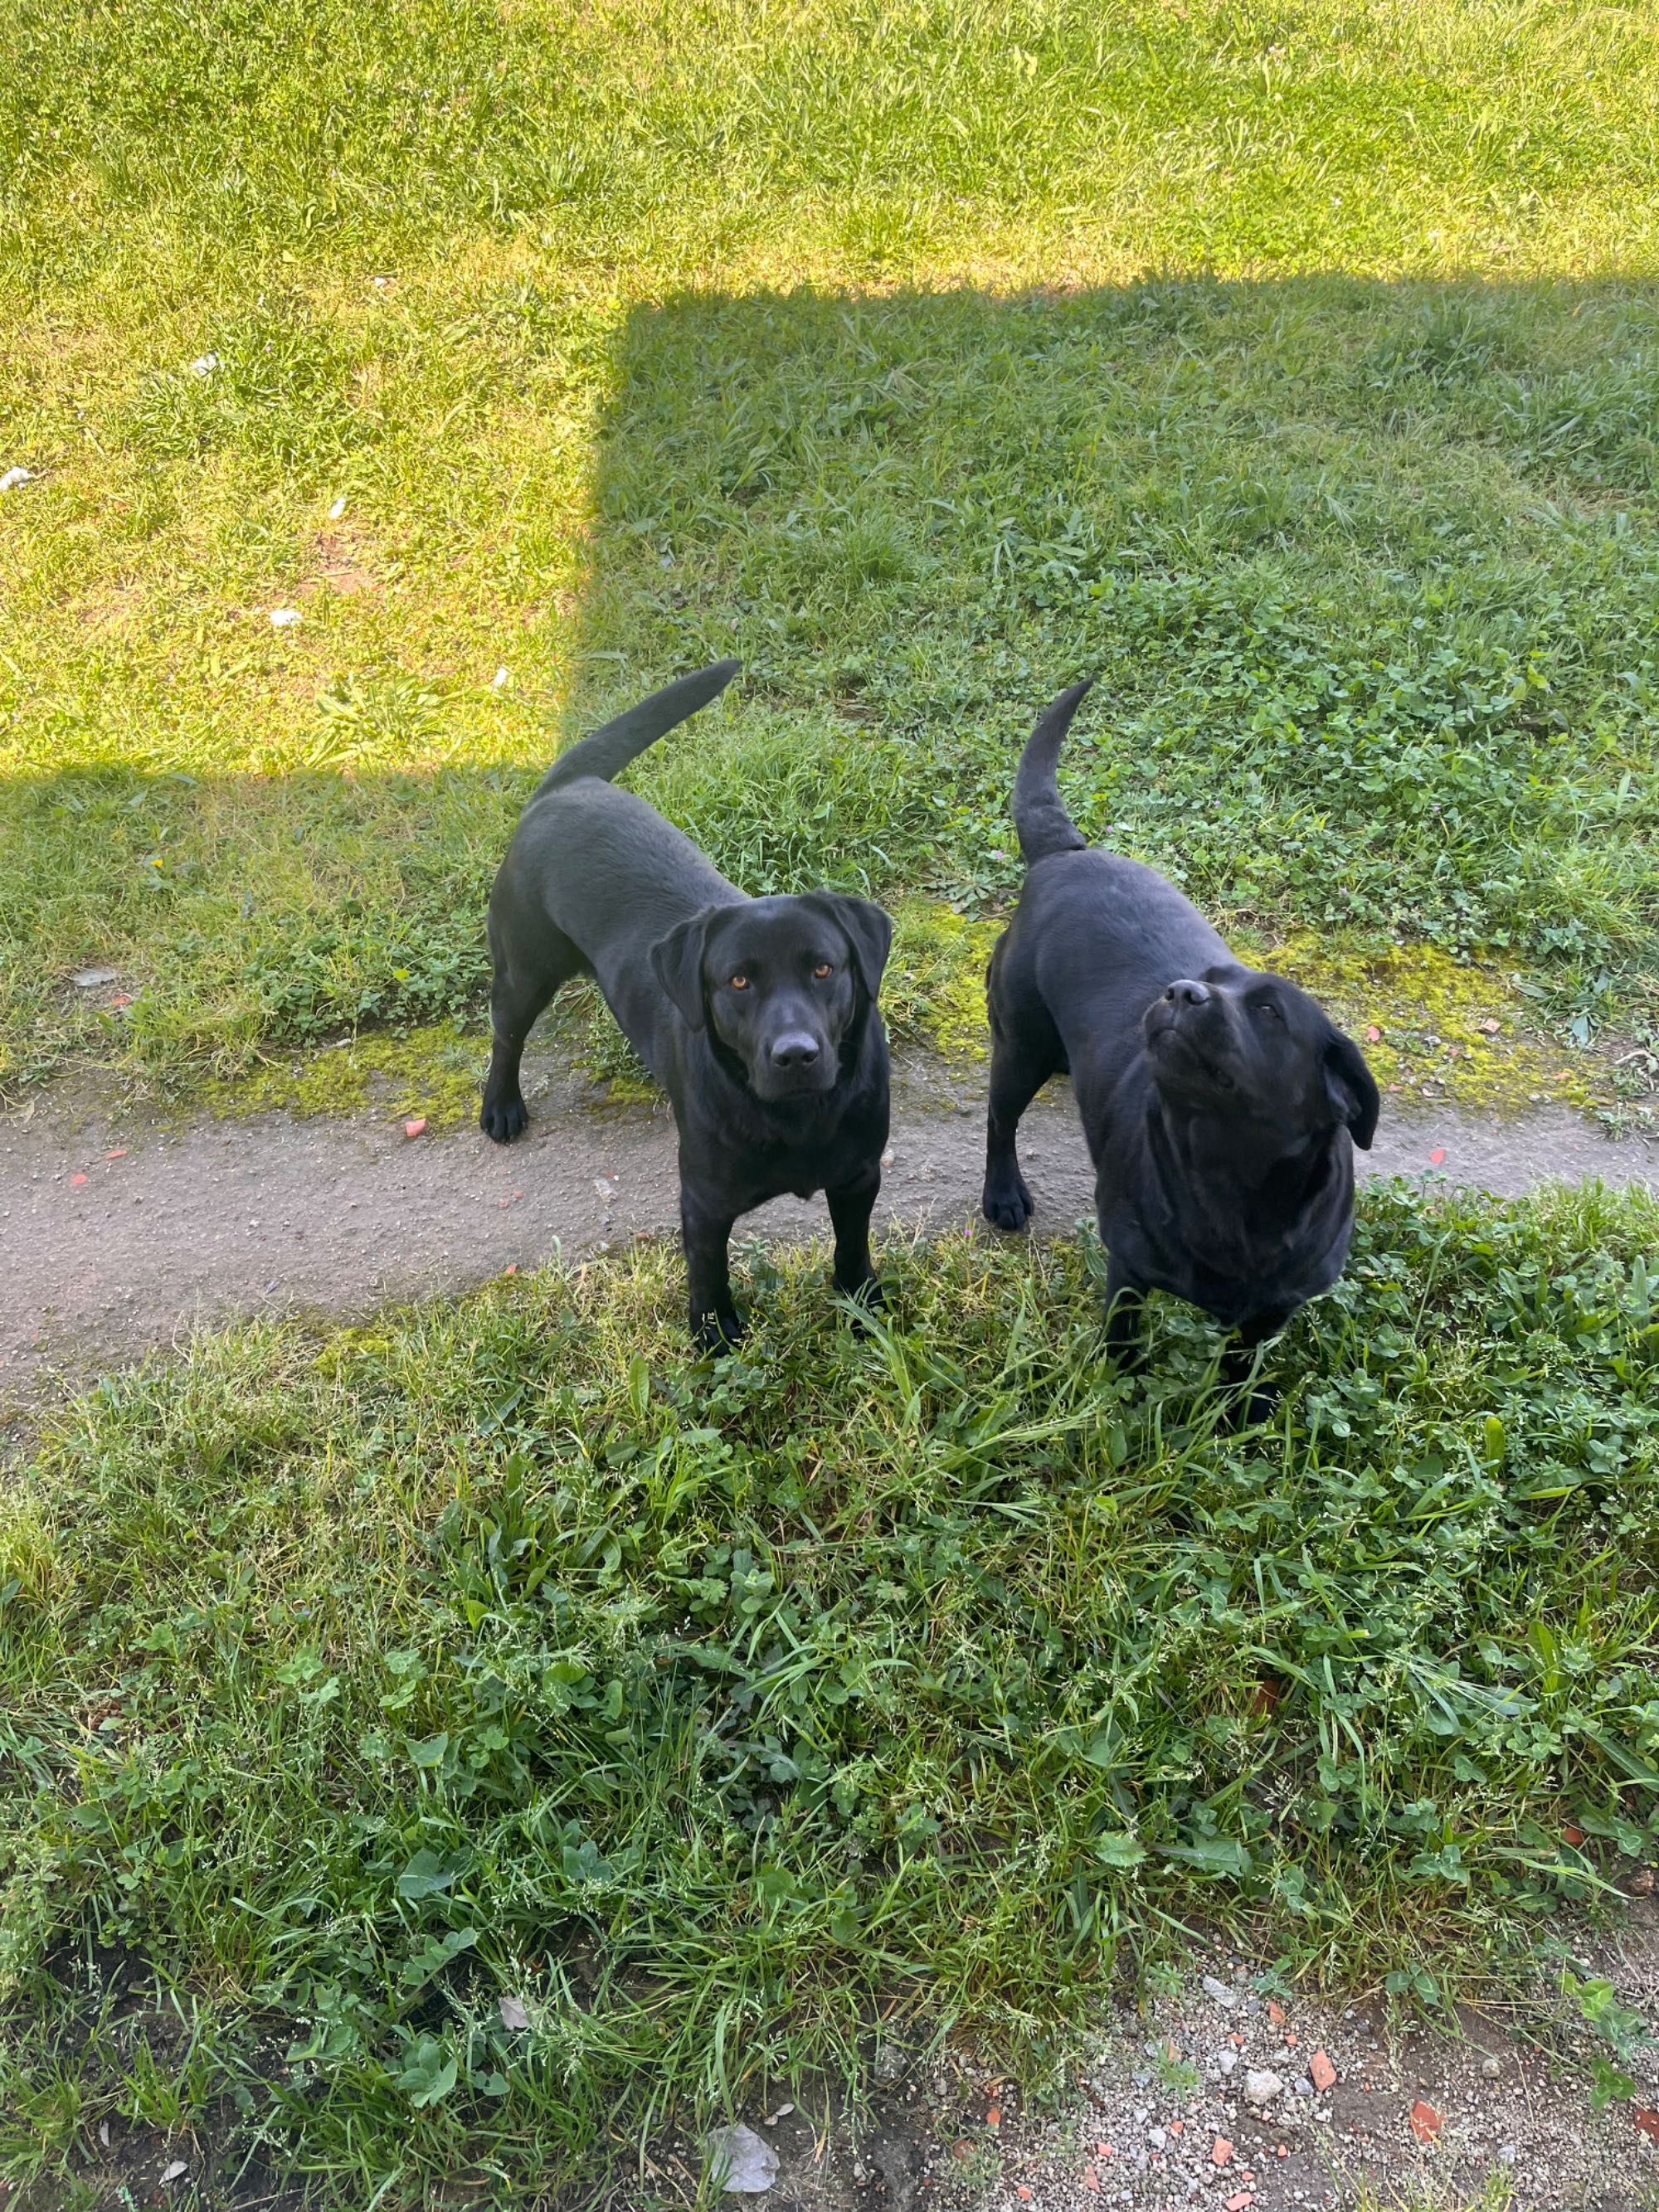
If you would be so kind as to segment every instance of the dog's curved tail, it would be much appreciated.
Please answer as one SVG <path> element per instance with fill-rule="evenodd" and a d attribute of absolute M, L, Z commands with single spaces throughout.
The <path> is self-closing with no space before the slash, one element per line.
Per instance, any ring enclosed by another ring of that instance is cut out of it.
<path fill-rule="evenodd" d="M 1022 855 L 1028 866 L 1054 853 L 1086 848 L 1086 842 L 1066 812 L 1059 795 L 1056 780 L 1057 762 L 1066 734 L 1093 680 L 1089 678 L 1062 693 L 1044 710 L 1026 744 L 1016 774 L 1012 809 Z"/>
<path fill-rule="evenodd" d="M 592 777 L 610 782 L 631 760 L 717 696 L 739 672 L 740 662 L 727 659 L 676 680 L 599 728 L 561 755 L 538 784 L 537 796 L 580 778 Z"/>

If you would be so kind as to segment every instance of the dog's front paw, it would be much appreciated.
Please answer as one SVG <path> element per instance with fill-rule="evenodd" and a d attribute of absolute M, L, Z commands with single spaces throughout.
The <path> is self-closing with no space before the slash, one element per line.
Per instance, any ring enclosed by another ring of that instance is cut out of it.
<path fill-rule="evenodd" d="M 745 1322 L 737 1310 L 732 1309 L 725 1313 L 712 1312 L 691 1316 L 690 1331 L 695 1345 L 701 1352 L 715 1355 L 735 1349 L 745 1334 Z"/>
<path fill-rule="evenodd" d="M 1016 1170 L 1010 1177 L 986 1181 L 982 1199 L 982 1211 L 986 1218 L 999 1230 L 1009 1234 L 1023 1230 L 1031 1218 L 1035 1210 L 1031 1194 L 1022 1176 Z"/>
<path fill-rule="evenodd" d="M 1253 1370 L 1256 1365 L 1251 1347 L 1235 1345 L 1224 1346 L 1219 1361 L 1218 1382 L 1228 1400 L 1222 1420 L 1228 1428 L 1260 1425 L 1273 1419 L 1283 1400 L 1282 1389 L 1267 1376 Z"/>
<path fill-rule="evenodd" d="M 1271 1422 L 1276 1416 L 1282 1401 L 1283 1393 L 1278 1387 L 1270 1383 L 1259 1383 L 1249 1395 L 1245 1410 L 1248 1421 L 1252 1426 Z"/>
<path fill-rule="evenodd" d="M 510 1142 L 521 1134 L 527 1127 L 529 1117 L 526 1107 L 521 1095 L 515 1091 L 509 1098 L 495 1099 L 486 1094 L 480 1110 L 479 1125 L 483 1133 L 494 1141 L 503 1144 Z"/>

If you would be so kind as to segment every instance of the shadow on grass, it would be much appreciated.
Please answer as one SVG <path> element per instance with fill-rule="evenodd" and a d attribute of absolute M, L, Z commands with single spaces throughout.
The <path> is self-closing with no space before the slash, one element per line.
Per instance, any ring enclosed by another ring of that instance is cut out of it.
<path fill-rule="evenodd" d="M 1626 1009 L 1651 963 L 1656 898 L 1651 853 L 1658 312 L 1651 286 L 1389 285 L 1334 276 L 1273 284 L 1167 280 L 1067 295 L 684 296 L 631 313 L 605 376 L 571 732 L 684 666 L 734 652 L 746 672 L 735 692 L 641 764 L 635 781 L 755 891 L 830 883 L 994 914 L 1017 884 L 1006 809 L 1012 765 L 1035 706 L 1082 672 L 1102 679 L 1066 762 L 1079 818 L 1181 879 L 1224 924 L 1426 944 L 1531 965 L 1594 1025 Z M 484 981 L 483 904 L 519 805 L 561 739 L 550 725 L 534 756 L 483 759 L 462 700 L 439 701 L 423 755 L 449 765 L 405 770 L 371 744 L 325 771 L 193 779 L 136 773 L 118 760 L 0 786 L 5 1079 L 86 1052 L 153 1073 L 237 1062 L 362 1025 L 477 1021 Z M 112 1025 L 67 978 L 86 966 L 113 966 L 132 1006 Z M 522 284 L 495 306 L 548 318 Z"/>

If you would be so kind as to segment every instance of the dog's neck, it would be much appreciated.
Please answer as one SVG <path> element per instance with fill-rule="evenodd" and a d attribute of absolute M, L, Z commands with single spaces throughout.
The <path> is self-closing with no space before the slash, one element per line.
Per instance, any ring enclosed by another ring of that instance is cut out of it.
<path fill-rule="evenodd" d="M 1154 1089 L 1147 1106 L 1146 1127 L 1149 1146 L 1165 1194 L 1179 1208 L 1182 1194 L 1193 1189 L 1224 1188 L 1236 1200 L 1246 1226 L 1257 1218 L 1281 1216 L 1305 1206 L 1331 1174 L 1340 1124 L 1335 1122 L 1291 1146 L 1272 1140 L 1252 1142 L 1249 1127 L 1216 1115 L 1175 1115 Z"/>

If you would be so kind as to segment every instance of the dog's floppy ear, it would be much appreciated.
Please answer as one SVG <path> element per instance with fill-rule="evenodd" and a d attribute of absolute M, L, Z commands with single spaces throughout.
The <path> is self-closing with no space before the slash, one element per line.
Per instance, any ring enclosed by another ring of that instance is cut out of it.
<path fill-rule="evenodd" d="M 1380 1111 L 1380 1095 L 1375 1081 L 1358 1046 L 1345 1034 L 1337 1030 L 1328 1045 L 1324 1060 L 1328 1093 L 1350 1129 L 1354 1144 L 1361 1150 L 1370 1150 L 1376 1132 Z"/>
<path fill-rule="evenodd" d="M 893 921 L 883 908 L 871 901 L 849 895 L 824 892 L 806 894 L 807 902 L 830 915 L 849 939 L 858 975 L 870 1001 L 876 1001 L 893 933 Z"/>
<path fill-rule="evenodd" d="M 708 907 L 680 923 L 650 948 L 650 961 L 659 982 L 691 1029 L 698 1031 L 705 1026 L 706 1014 L 702 972 L 702 963 L 708 926 L 720 908 Z"/>

